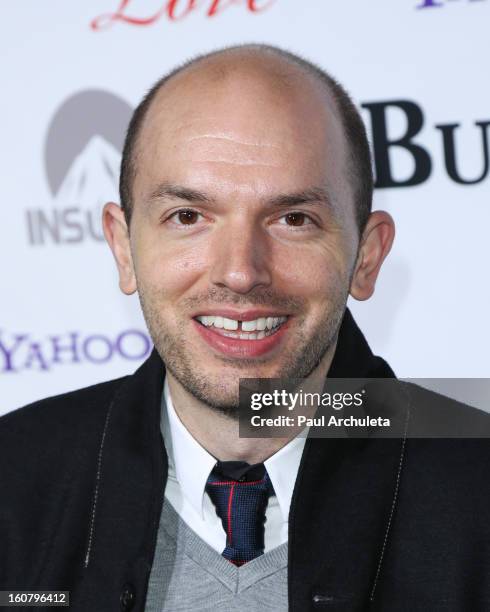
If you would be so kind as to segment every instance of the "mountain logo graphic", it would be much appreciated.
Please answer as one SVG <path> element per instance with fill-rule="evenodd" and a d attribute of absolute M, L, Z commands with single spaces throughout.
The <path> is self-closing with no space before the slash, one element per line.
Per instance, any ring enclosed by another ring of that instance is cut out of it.
<path fill-rule="evenodd" d="M 106 201 L 118 201 L 118 180 L 121 155 L 126 129 L 132 114 L 132 107 L 121 98 L 106 90 L 94 89 L 79 92 L 69 97 L 57 110 L 48 126 L 44 152 L 45 171 L 48 185 L 53 198 L 51 209 L 27 209 L 27 228 L 30 245 L 78 243 L 88 240 L 102 241 L 101 210 Z"/>
<path fill-rule="evenodd" d="M 102 180 L 98 189 L 101 193 L 109 185 L 117 185 L 120 159 L 126 129 L 132 113 L 132 108 L 123 100 L 110 92 L 102 90 L 86 90 L 70 96 L 56 112 L 48 128 L 45 146 L 45 167 L 48 183 L 53 196 L 64 194 L 68 197 L 81 196 L 85 199 L 85 192 L 89 193 L 96 187 L 97 181 Z"/>

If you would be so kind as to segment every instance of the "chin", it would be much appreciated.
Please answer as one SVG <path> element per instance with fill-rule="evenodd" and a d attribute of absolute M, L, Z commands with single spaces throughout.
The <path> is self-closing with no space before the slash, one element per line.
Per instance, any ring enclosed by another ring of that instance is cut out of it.
<path fill-rule="evenodd" d="M 238 393 L 240 379 L 258 379 L 281 378 L 283 369 L 279 365 L 271 366 L 266 366 L 262 365 L 235 367 L 224 364 L 215 372 L 209 376 L 209 380 L 215 381 L 215 386 L 226 389 L 223 395 L 231 396 L 232 393 Z"/>

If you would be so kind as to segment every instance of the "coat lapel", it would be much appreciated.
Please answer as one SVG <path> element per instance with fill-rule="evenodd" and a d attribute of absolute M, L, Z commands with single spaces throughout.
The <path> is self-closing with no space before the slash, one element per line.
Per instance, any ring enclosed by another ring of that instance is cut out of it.
<path fill-rule="evenodd" d="M 136 372 L 122 383 L 107 411 L 103 428 L 98 434 L 100 438 L 99 454 L 94 465 L 94 492 L 84 564 L 84 583 L 91 586 L 85 590 L 82 583 L 77 601 L 78 610 L 119 609 L 121 596 L 129 587 L 135 597 L 133 610 L 143 610 L 148 579 L 151 568 L 167 473 L 166 455 L 159 428 L 164 366 L 154 350 L 150 357 Z M 102 602 L 103 593 L 114 598 L 106 602 Z"/>
<path fill-rule="evenodd" d="M 395 507 L 404 449 L 404 439 L 346 438 L 335 437 L 327 439 L 311 438 L 307 440 L 294 490 L 289 520 L 289 609 L 294 612 L 304 612 L 311 609 L 327 609 L 331 611 L 348 611 L 365 610 L 376 591 L 377 580 L 381 570 L 393 512 Z M 362 334 L 347 310 L 340 330 L 337 348 L 328 376 L 334 378 L 378 378 L 395 376 L 384 360 L 373 356 Z"/>

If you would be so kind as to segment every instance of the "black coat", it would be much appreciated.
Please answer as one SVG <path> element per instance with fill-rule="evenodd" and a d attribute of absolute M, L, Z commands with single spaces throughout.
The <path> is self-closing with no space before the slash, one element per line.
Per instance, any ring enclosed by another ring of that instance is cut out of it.
<path fill-rule="evenodd" d="M 292 499 L 289 528 L 289 609 L 294 612 L 378 610 L 389 612 L 481 612 L 490 610 L 490 443 L 488 439 L 309 439 L 306 443 Z M 121 609 L 143 611 L 166 480 L 167 462 L 159 425 L 164 366 L 155 351 L 134 375 L 41 401 L 0 418 L 0 589 L 34 589 L 69 590 L 72 612 L 114 612 Z M 348 311 L 342 326 L 337 349 L 329 376 L 386 377 L 393 375 L 386 363 L 373 355 Z M 488 427 L 489 416 L 481 417 L 482 427 Z M 441 396 L 431 395 L 436 406 Z"/>

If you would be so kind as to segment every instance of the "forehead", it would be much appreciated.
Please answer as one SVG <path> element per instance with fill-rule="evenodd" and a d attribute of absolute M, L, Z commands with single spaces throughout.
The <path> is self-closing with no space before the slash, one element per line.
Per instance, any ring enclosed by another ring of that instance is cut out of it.
<path fill-rule="evenodd" d="M 187 182 L 190 186 L 203 187 L 192 182 L 209 183 L 240 190 L 307 188 L 320 183 L 332 183 L 329 187 L 339 191 L 345 187 L 345 139 L 335 106 L 327 89 L 310 76 L 284 65 L 242 61 L 234 64 L 196 66 L 174 77 L 158 92 L 149 109 L 138 138 L 134 189 L 135 201 L 145 197 L 146 191 L 162 181 Z"/>

